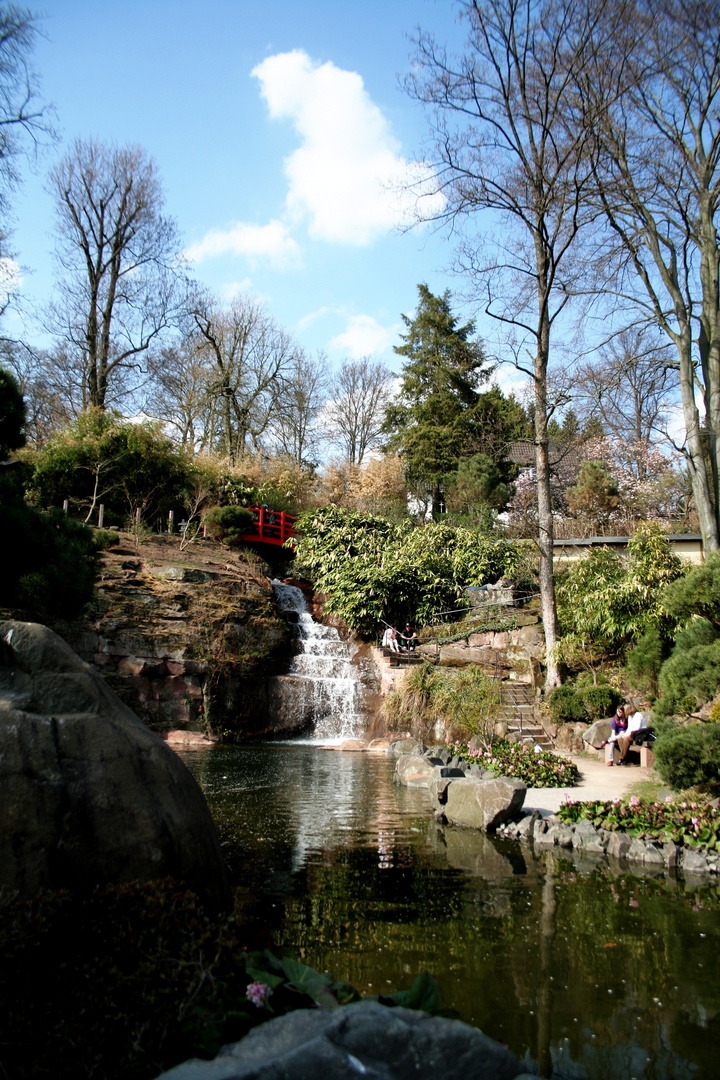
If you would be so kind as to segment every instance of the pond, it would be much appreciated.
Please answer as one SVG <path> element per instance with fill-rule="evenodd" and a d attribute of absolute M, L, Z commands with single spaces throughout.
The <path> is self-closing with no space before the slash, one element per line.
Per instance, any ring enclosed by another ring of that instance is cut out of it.
<path fill-rule="evenodd" d="M 181 755 L 205 791 L 238 887 L 240 914 L 255 947 L 269 946 L 346 980 L 366 995 L 409 986 L 418 972 L 429 971 L 439 982 L 445 1006 L 538 1067 L 543 1075 L 594 1080 L 716 1078 L 720 1045 L 720 889 L 716 886 L 618 871 L 569 853 L 558 856 L 435 823 L 426 793 L 392 785 L 393 763 L 382 756 L 333 752 L 306 744 L 188 750 Z"/>

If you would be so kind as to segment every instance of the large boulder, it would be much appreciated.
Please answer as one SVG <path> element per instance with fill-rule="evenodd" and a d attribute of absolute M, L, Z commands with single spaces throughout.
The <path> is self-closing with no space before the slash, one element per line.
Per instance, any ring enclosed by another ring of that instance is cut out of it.
<path fill-rule="evenodd" d="M 227 875 L 215 829 L 202 792 L 179 758 L 128 709 L 89 665 L 80 660 L 62 639 L 43 625 L 0 620 L 0 886 L 28 897 L 42 887 L 85 891 L 102 884 L 173 877 L 185 883 L 214 907 L 230 907 L 231 898 Z"/>
<path fill-rule="evenodd" d="M 611 733 L 611 719 L 600 719 L 591 724 L 582 735 L 582 739 L 587 745 L 596 749 L 601 749 L 605 744 L 609 738 Z"/>
<path fill-rule="evenodd" d="M 158 1080 L 312 1080 L 345 1080 L 349 1077 L 365 1076 L 370 1080 L 415 1080 L 419 1077 L 431 1077 L 435 1080 L 522 1080 L 530 1080 L 520 1062 L 511 1052 L 467 1024 L 402 1008 L 389 1008 L 368 1000 L 331 1011 L 299 1009 L 252 1029 L 242 1041 L 225 1046 L 213 1061 L 190 1060 L 162 1074 Z"/>
<path fill-rule="evenodd" d="M 447 789 L 443 810 L 448 823 L 465 827 L 493 831 L 505 822 L 519 816 L 525 798 L 526 786 L 522 781 L 509 777 L 502 777 L 491 780 L 480 780 L 473 778 L 453 780 Z"/>
<path fill-rule="evenodd" d="M 428 757 L 411 754 L 403 754 L 397 758 L 393 777 L 394 783 L 410 787 L 428 787 L 430 782 L 440 775 L 441 762 Z"/>

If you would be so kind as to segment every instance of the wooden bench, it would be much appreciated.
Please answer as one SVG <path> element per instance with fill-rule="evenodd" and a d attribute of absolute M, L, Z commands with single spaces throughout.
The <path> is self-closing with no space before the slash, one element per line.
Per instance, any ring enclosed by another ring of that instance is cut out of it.
<path fill-rule="evenodd" d="M 654 751 L 645 743 L 638 745 L 632 743 L 628 753 L 639 752 L 640 763 L 640 767 L 645 768 L 649 768 L 654 767 L 655 759 Z M 619 749 L 616 742 L 612 741 L 608 741 L 605 748 L 605 760 L 608 765 L 611 761 L 615 765 L 619 760 Z"/>

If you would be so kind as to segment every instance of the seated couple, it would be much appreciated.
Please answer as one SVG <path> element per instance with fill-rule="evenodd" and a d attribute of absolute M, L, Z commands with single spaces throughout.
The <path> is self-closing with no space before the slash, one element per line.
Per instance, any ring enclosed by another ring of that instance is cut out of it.
<path fill-rule="evenodd" d="M 611 721 L 611 732 L 608 742 L 611 750 L 607 764 L 612 766 L 614 762 L 614 745 L 616 742 L 620 753 L 620 758 L 617 764 L 621 765 L 625 762 L 629 749 L 634 742 L 640 744 L 645 741 L 645 736 L 639 734 L 647 731 L 647 724 L 644 714 L 631 705 L 626 707 L 619 705 Z"/>
<path fill-rule="evenodd" d="M 404 631 L 399 633 L 394 625 L 388 625 L 383 635 L 382 644 L 383 648 L 387 648 L 392 652 L 398 654 L 404 649 L 409 652 L 414 652 L 419 639 L 417 634 L 413 629 L 410 623 L 406 623 Z"/>

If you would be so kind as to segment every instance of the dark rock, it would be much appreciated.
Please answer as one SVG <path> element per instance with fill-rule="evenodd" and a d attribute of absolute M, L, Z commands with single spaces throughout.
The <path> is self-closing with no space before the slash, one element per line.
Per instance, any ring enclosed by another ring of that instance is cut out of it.
<path fill-rule="evenodd" d="M 42 887 L 87 891 L 97 885 L 175 876 L 217 906 L 228 906 L 231 900 L 226 872 L 215 830 L 201 790 L 178 757 L 119 700 L 106 683 L 53 632 L 37 624 L 0 621 L 0 760 L 0 886 L 28 897 Z"/>
<path fill-rule="evenodd" d="M 191 1060 L 163 1074 L 158 1080 L 315 1080 L 343 1080 L 364 1075 L 369 1080 L 415 1080 L 419 1077 L 431 1077 L 435 1080 L 515 1080 L 527 1075 L 517 1057 L 470 1025 L 401 1008 L 388 1008 L 375 1002 L 363 1002 L 330 1011 L 301 1009 L 258 1026 L 239 1042 L 224 1047 L 213 1061 Z"/>

